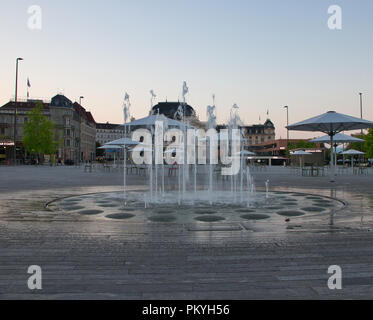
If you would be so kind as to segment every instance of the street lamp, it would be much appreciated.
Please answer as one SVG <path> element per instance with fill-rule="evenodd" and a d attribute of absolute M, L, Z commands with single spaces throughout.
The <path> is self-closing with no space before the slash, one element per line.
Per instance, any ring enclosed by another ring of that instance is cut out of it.
<path fill-rule="evenodd" d="M 288 108 L 289 110 L 288 106 L 284 106 L 285 109 L 286 107 L 287 115 L 287 126 L 289 126 L 289 115 Z M 287 129 L 287 144 L 286 149 L 288 152 L 289 142 L 289 129 Z"/>
<path fill-rule="evenodd" d="M 14 151 L 13 155 L 14 165 L 16 165 L 16 131 L 17 113 L 17 103 L 18 77 L 18 62 L 23 60 L 23 58 L 17 58 L 16 61 L 16 71 L 15 90 L 15 99 L 14 118 L 14 126 L 13 130 L 14 146 Z"/>
<path fill-rule="evenodd" d="M 361 119 L 363 119 L 363 110 L 362 112 L 363 104 L 362 95 L 364 94 L 360 93 L 359 92 L 360 100 L 360 109 Z M 361 129 L 361 134 L 363 134 L 363 129 Z"/>
<path fill-rule="evenodd" d="M 360 98 L 360 111 L 361 119 L 363 119 L 363 104 L 362 95 L 364 95 L 360 92 L 359 94 Z M 364 144 L 362 141 L 361 146 L 361 151 L 363 151 L 363 148 Z M 363 136 L 363 129 L 361 129 L 361 136 Z"/>
<path fill-rule="evenodd" d="M 81 158 L 81 146 L 80 139 L 79 137 L 77 142 L 78 144 L 78 155 L 77 160 L 78 164 L 80 164 Z M 79 99 L 79 104 L 81 107 L 81 100 L 84 99 L 84 96 L 80 96 Z M 79 130 L 80 136 L 82 136 L 81 131 L 81 126 Z"/>

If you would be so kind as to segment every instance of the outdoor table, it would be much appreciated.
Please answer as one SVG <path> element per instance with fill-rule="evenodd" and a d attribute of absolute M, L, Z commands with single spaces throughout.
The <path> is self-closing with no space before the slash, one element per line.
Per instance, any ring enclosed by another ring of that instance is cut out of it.
<path fill-rule="evenodd" d="M 312 167 L 303 167 L 302 170 L 302 176 L 324 176 L 324 168 L 315 167 L 311 166 Z"/>
<path fill-rule="evenodd" d="M 367 168 L 365 167 L 354 167 L 353 170 L 353 174 L 358 175 L 368 174 L 367 173 Z"/>

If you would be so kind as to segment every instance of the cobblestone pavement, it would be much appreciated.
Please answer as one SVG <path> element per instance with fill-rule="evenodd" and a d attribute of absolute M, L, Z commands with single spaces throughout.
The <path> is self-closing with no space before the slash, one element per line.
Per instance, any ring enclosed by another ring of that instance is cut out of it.
<path fill-rule="evenodd" d="M 253 173 L 258 188 L 264 187 L 264 181 L 270 178 L 270 190 L 295 191 L 335 197 L 345 201 L 347 205 L 333 216 L 331 225 L 331 217 L 320 215 L 298 224 L 296 218 L 278 225 L 269 225 L 265 222 L 223 223 L 202 224 L 204 228 L 193 228 L 190 224 L 178 223 L 132 223 L 128 221 L 97 220 L 90 216 L 83 216 L 72 213 L 57 214 L 44 208 L 47 202 L 57 198 L 95 192 L 116 191 L 121 189 L 122 177 L 120 173 L 84 173 L 82 169 L 71 167 L 0 167 L 0 299 L 225 299 L 315 299 L 354 298 L 371 299 L 373 295 L 373 202 L 372 176 L 336 176 L 336 182 L 330 183 L 328 177 L 301 177 L 291 174 L 287 168 L 274 168 L 269 171 Z M 27 286 L 27 268 L 31 265 L 40 265 L 43 273 L 43 288 L 39 291 L 30 291 Z M 343 290 L 330 290 L 327 286 L 327 270 L 330 265 L 338 265 L 343 269 Z M 133 176 L 128 178 L 131 188 L 144 188 L 144 181 L 142 177 Z"/>

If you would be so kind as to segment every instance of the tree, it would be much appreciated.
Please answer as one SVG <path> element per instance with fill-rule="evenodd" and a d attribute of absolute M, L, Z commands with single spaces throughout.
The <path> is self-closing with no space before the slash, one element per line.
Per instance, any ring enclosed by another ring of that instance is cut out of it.
<path fill-rule="evenodd" d="M 29 120 L 24 124 L 23 133 L 23 144 L 27 152 L 33 155 L 40 156 L 44 154 L 51 154 L 56 153 L 57 143 L 54 139 L 54 123 L 44 116 L 42 112 L 43 107 L 41 103 L 38 103 L 36 107 L 31 110 L 28 114 Z"/>
<path fill-rule="evenodd" d="M 309 148 L 316 148 L 316 144 L 305 140 L 300 140 L 296 143 L 293 142 L 289 143 L 289 148 L 290 150 L 294 149 Z"/>
<path fill-rule="evenodd" d="M 365 156 L 368 158 L 373 158 L 373 128 L 372 128 L 370 129 L 369 129 L 367 134 L 363 135 L 356 135 L 355 137 L 359 138 L 364 139 L 364 142 L 362 143 L 358 142 L 354 142 L 349 144 L 349 149 L 352 149 L 361 150 L 361 148 L 364 153 L 365 151 Z"/>

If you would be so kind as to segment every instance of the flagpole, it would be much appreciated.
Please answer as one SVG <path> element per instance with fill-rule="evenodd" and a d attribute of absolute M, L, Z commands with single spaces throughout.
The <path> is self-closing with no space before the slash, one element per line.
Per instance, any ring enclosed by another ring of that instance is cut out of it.
<path fill-rule="evenodd" d="M 27 86 L 26 84 L 27 90 L 27 102 L 29 99 L 29 88 L 31 87 L 30 82 L 28 77 L 27 79 Z"/>

